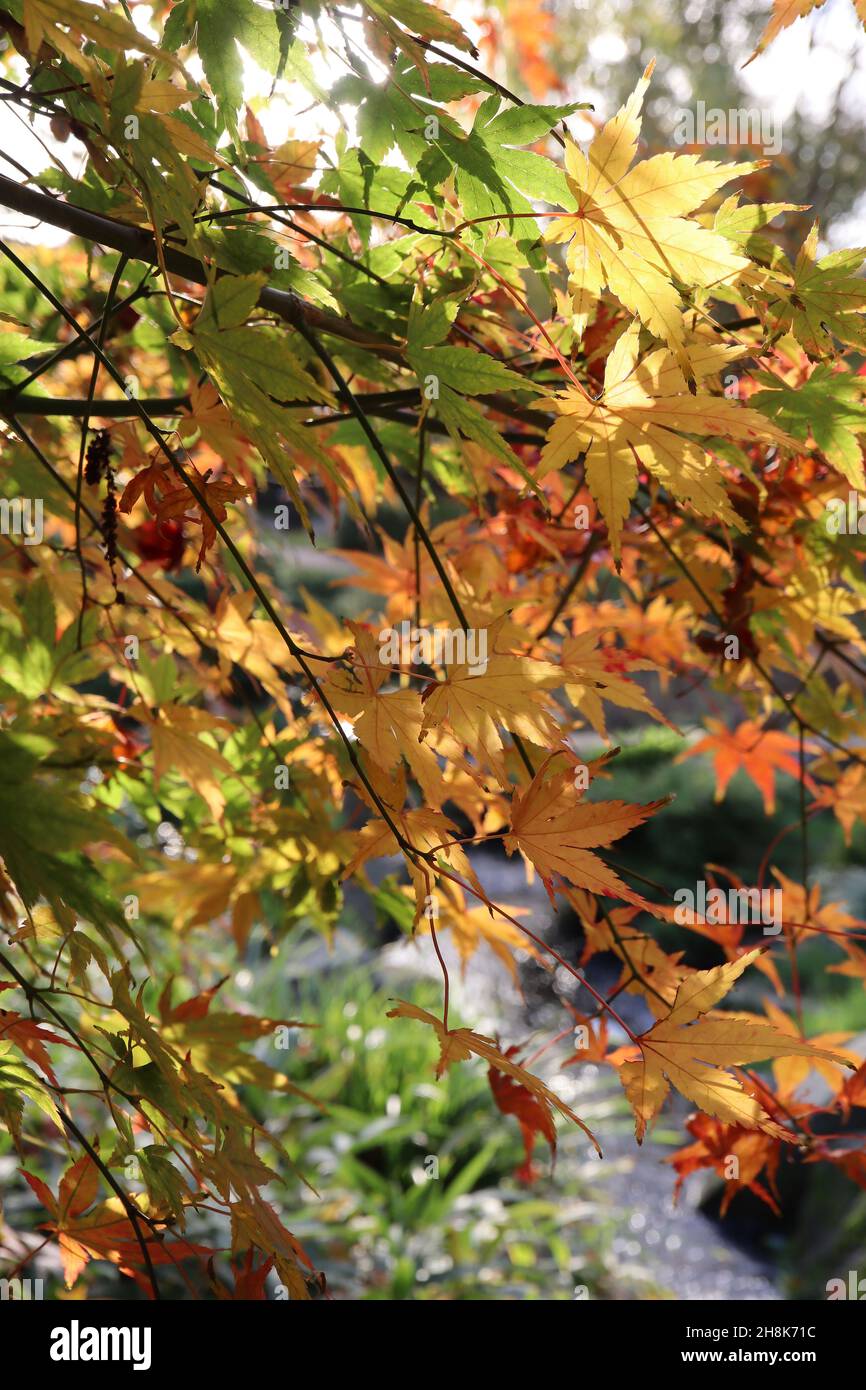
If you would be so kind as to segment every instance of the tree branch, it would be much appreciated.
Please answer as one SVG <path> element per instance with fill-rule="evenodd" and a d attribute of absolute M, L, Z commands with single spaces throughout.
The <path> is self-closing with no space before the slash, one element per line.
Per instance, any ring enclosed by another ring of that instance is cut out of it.
<path fill-rule="evenodd" d="M 89 242 L 109 247 L 122 253 L 130 260 L 155 265 L 159 263 L 155 239 L 149 231 L 78 207 L 0 175 L 0 205 L 64 230 Z M 307 303 L 292 292 L 269 287 L 262 289 L 258 304 L 297 328 L 302 324 L 319 331 L 355 344 L 383 357 L 400 360 L 404 354 L 400 343 L 373 337 L 347 319 Z M 208 277 L 199 260 L 165 244 L 162 257 L 168 271 L 199 285 L 208 286 Z"/>

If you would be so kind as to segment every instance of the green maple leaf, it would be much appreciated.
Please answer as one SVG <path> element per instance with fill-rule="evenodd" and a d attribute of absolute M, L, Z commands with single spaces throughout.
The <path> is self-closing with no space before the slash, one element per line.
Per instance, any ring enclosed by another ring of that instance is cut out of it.
<path fill-rule="evenodd" d="M 488 91 L 488 85 L 483 80 L 442 63 L 428 65 L 425 74 L 402 56 L 395 65 L 390 81 L 378 85 L 358 73 L 339 79 L 332 90 L 332 99 L 336 105 L 349 104 L 357 106 L 357 126 L 360 143 L 370 160 L 378 164 L 396 144 L 410 168 L 415 168 L 423 155 L 429 151 L 430 117 L 441 118 L 441 106 L 471 94 Z"/>
<path fill-rule="evenodd" d="M 52 1097 L 43 1080 L 14 1053 L 12 1042 L 0 1040 L 0 1115 L 15 1139 L 20 1139 L 25 1100 L 30 1101 L 52 1120 L 62 1135 L 66 1132 Z"/>
<path fill-rule="evenodd" d="M 829 365 L 819 364 L 806 382 L 794 387 L 785 386 L 776 378 L 764 373 L 755 373 L 755 378 L 769 388 L 754 395 L 749 403 L 794 436 L 805 441 L 810 433 L 827 460 L 855 489 L 864 486 L 864 473 L 861 449 L 857 436 L 866 433 L 866 411 L 863 404 L 864 380 L 848 373 L 835 371 Z"/>
<path fill-rule="evenodd" d="M 777 297 L 768 304 L 768 311 L 777 318 L 776 331 L 778 335 L 791 331 L 812 358 L 835 352 L 834 339 L 866 350 L 866 326 L 862 312 L 866 307 L 866 280 L 854 274 L 866 257 L 866 247 L 836 251 L 816 260 L 818 227 L 815 223 L 799 253 L 793 269 L 793 286 L 781 288 Z"/>
<path fill-rule="evenodd" d="M 237 115 L 243 100 L 243 49 L 267 72 L 275 75 L 281 62 L 281 32 L 274 6 L 259 5 L 253 0 L 181 0 L 173 9 L 165 30 L 165 40 L 168 47 L 176 47 L 187 41 L 193 23 L 197 24 L 196 43 L 206 77 L 227 127 L 234 134 Z"/>
<path fill-rule="evenodd" d="M 491 218 L 501 213 L 503 229 L 513 239 L 531 267 L 541 270 L 546 265 L 546 255 L 530 198 L 562 205 L 569 195 L 564 172 L 553 162 L 521 146 L 533 143 L 548 133 L 557 122 L 587 105 L 583 102 L 560 106 L 511 106 L 500 112 L 500 98 L 494 93 L 479 106 L 471 132 L 467 134 L 450 119 L 443 118 L 427 155 L 419 162 L 418 173 L 424 183 L 434 187 L 443 182 L 453 167 L 457 193 L 466 219 Z M 482 237 L 490 233 L 492 224 L 481 224 L 477 231 Z"/>

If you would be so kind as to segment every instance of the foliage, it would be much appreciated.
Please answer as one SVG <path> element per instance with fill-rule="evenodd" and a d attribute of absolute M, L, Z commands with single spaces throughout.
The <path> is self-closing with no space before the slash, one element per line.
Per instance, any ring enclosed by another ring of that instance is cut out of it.
<path fill-rule="evenodd" d="M 523 101 L 484 73 L 459 22 L 427 0 L 368 0 L 354 18 L 335 5 L 93 4 L 83 0 L 6 0 L 3 90 L 30 120 L 51 118 L 51 164 L 0 179 L 3 205 L 74 235 L 56 251 L 1 244 L 3 539 L 0 620 L 2 743 L 0 1117 L 70 1290 L 108 1261 L 150 1297 L 179 1280 L 193 1296 L 264 1298 L 269 1279 L 295 1300 L 324 1294 L 335 1242 L 310 1215 L 321 1163 L 360 1248 L 357 1201 L 388 1228 L 441 1224 L 496 1166 L 502 1133 L 525 1144 L 520 1177 L 533 1181 L 532 1146 L 576 1125 L 583 1154 L 605 1138 L 534 1071 L 523 1042 L 455 1023 L 443 942 L 465 961 L 485 949 L 513 976 L 557 965 L 581 987 L 581 1006 L 534 1056 L 576 1031 L 563 1066 L 609 1066 L 620 1078 L 640 1142 L 674 1089 L 699 1109 L 676 1173 L 709 1167 L 776 1207 L 779 1164 L 828 1164 L 866 1188 L 866 1158 L 851 1115 L 866 1104 L 866 1069 L 844 1030 L 808 1036 L 799 962 L 821 940 L 831 973 L 866 983 L 866 924 L 820 892 L 809 853 L 813 823 L 834 823 L 847 845 L 866 817 L 861 434 L 866 248 L 824 253 L 817 220 L 790 257 L 773 229 L 801 207 L 744 194 L 763 167 L 641 147 L 650 62 L 620 111 L 587 112 L 585 102 Z M 766 830 L 755 890 L 703 845 L 703 873 L 716 898 L 781 893 L 779 920 L 691 904 L 633 866 L 633 835 L 662 832 L 672 796 L 604 797 L 619 754 L 608 728 L 623 714 L 673 735 L 671 682 L 691 690 L 702 729 L 680 755 L 713 754 L 721 818 L 732 779 L 746 775 L 762 795 Z M 314 992 L 297 1010 L 282 993 L 259 1015 L 216 968 L 228 943 L 250 972 L 291 958 L 306 927 L 326 940 L 361 911 L 396 925 L 442 965 L 441 997 L 367 1000 L 403 1066 L 397 1116 L 382 1115 L 373 1059 L 336 1052 L 327 999 Z M 485 887 L 480 845 L 512 854 L 581 925 L 584 955 L 575 965 Z M 286 602 L 269 559 L 286 529 L 296 550 L 324 541 L 352 598 Z M 438 1156 L 462 1149 L 443 1183 L 400 1188 L 389 1164 L 439 1077 Z M 568 1268 L 554 1201 L 513 1198 L 511 1216 L 526 1227 L 518 1256 Z M 410 1255 L 392 1260 L 377 1293 L 400 1297 L 415 1279 Z M 602 952 L 616 959 L 618 980 L 605 993 L 585 973 Z M 774 832 L 777 782 L 796 789 L 795 816 Z M 624 1018 L 617 994 L 640 998 L 654 1021 L 641 1031 Z M 738 1007 L 739 990 L 761 984 L 763 1015 Z M 790 832 L 799 841 L 799 875 L 776 852 Z M 473 1246 L 456 1231 L 450 1257 L 465 1274 Z M 576 114 L 596 129 L 585 149 L 570 132 Z M 340 78 L 319 61 L 326 49 L 340 54 Z M 27 1229 L 23 1260 L 42 1238 Z"/>

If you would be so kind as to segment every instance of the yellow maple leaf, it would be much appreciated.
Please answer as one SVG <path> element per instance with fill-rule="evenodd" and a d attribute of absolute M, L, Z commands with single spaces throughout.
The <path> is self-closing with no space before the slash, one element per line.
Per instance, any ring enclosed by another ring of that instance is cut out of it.
<path fill-rule="evenodd" d="M 636 1040 L 640 1058 L 631 1061 L 634 1047 L 624 1047 L 610 1058 L 620 1067 L 620 1079 L 635 1116 L 635 1132 L 639 1144 L 669 1093 L 670 1085 L 711 1116 L 791 1142 L 796 1138 L 772 1119 L 756 1099 L 748 1093 L 728 1068 L 780 1057 L 796 1057 L 833 1062 L 851 1067 L 847 1058 L 782 1033 L 772 1027 L 732 1014 L 709 1013 L 761 951 L 759 947 L 733 961 L 689 976 L 681 983 L 669 1014 Z"/>
<path fill-rule="evenodd" d="M 244 438 L 210 381 L 199 382 L 193 378 L 189 388 L 189 407 L 183 411 L 178 426 L 178 434 L 188 449 L 198 436 L 206 442 L 228 466 L 237 466 L 248 451 Z"/>
<path fill-rule="evenodd" d="M 676 728 L 655 706 L 646 693 L 627 673 L 631 671 L 659 671 L 654 662 L 631 658 L 612 648 L 599 648 L 600 632 L 588 631 L 565 640 L 562 647 L 561 660 L 566 673 L 566 695 L 587 718 L 596 732 L 603 738 L 607 738 L 603 701 L 646 714 L 671 728 Z"/>
<path fill-rule="evenodd" d="M 832 785 L 821 785 L 816 799 L 824 806 L 831 807 L 843 830 L 846 845 L 850 847 L 853 829 L 857 819 L 866 822 L 866 770 L 860 763 L 848 767 Z"/>
<path fill-rule="evenodd" d="M 416 904 L 415 923 L 420 920 L 440 875 L 429 858 L 422 864 L 417 856 L 433 855 L 447 880 L 457 873 L 483 898 L 483 891 L 469 860 L 459 841 L 456 824 L 440 811 L 424 806 L 403 809 L 406 796 L 406 777 L 402 767 L 389 775 L 374 763 L 367 763 L 367 776 L 387 810 L 392 823 L 404 841 L 417 853 L 407 857 L 407 865 L 415 894 Z M 402 848 L 389 824 L 377 814 L 379 809 L 362 786 L 355 788 L 376 813 L 355 836 L 356 853 L 343 872 L 343 879 L 349 878 L 370 859 L 398 854 Z"/>
<path fill-rule="evenodd" d="M 505 618 L 500 618 L 491 627 L 476 634 L 480 650 L 489 654 L 475 666 L 468 662 L 448 667 L 445 679 L 427 688 L 422 697 L 424 710 L 422 735 L 444 724 L 482 765 L 492 767 L 504 785 L 508 785 L 503 758 L 504 745 L 499 732 L 499 727 L 542 747 L 548 747 L 559 741 L 559 732 L 546 707 L 549 702 L 548 690 L 563 684 L 564 674 L 561 668 L 549 662 L 496 651 L 496 643 Z"/>
<path fill-rule="evenodd" d="M 687 377 L 689 373 L 680 291 L 673 282 L 704 288 L 730 282 L 749 266 L 748 259 L 737 253 L 728 239 L 687 218 L 724 184 L 759 167 L 753 164 L 721 165 L 692 155 L 665 153 L 632 165 L 637 150 L 642 102 L 654 66 L 650 63 L 627 102 L 595 137 L 586 154 L 571 139 L 566 142 L 565 159 L 568 184 L 577 204 L 575 210 L 552 222 L 545 233 L 548 241 L 569 241 L 567 256 L 580 333 L 585 326 L 594 303 L 605 286 L 658 337 L 670 345 Z"/>
<path fill-rule="evenodd" d="M 676 358 L 667 349 L 658 349 L 638 361 L 639 323 L 633 322 L 618 340 L 607 361 L 603 394 L 596 400 L 580 389 L 570 388 L 544 402 L 560 416 L 549 429 L 536 474 L 537 480 L 586 453 L 586 480 L 606 522 L 614 556 L 619 562 L 621 532 L 637 487 L 637 468 L 646 468 L 674 496 L 694 508 L 700 515 L 719 519 L 741 531 L 744 525 L 728 500 L 720 470 L 703 445 L 688 437 L 693 434 L 772 443 L 799 450 L 801 446 L 758 412 L 733 400 L 705 392 L 690 394 Z M 716 345 L 700 345 L 688 351 L 692 376 L 698 380 L 716 371 L 730 359 L 730 350 Z"/>
<path fill-rule="evenodd" d="M 421 786 L 429 804 L 439 806 L 443 792 L 441 773 L 435 754 L 421 740 L 424 713 L 419 690 L 414 688 L 387 690 L 382 688 L 393 675 L 390 666 L 381 660 L 379 645 L 373 632 L 359 623 L 347 622 L 356 640 L 351 673 L 336 671 L 325 683 L 326 692 L 334 705 L 352 718 L 355 735 L 379 767 L 389 772 L 404 758 Z"/>
<path fill-rule="evenodd" d="M 825 0 L 774 0 L 772 13 L 755 49 L 743 66 L 747 66 L 766 49 L 769 44 L 785 29 L 794 23 L 798 18 L 805 17 L 823 4 Z M 854 0 L 854 7 L 861 21 L 866 25 L 866 0 Z"/>
<path fill-rule="evenodd" d="M 256 160 L 270 179 L 276 191 L 287 199 L 294 189 L 307 183 L 315 169 L 321 141 L 289 139 Z"/>
<path fill-rule="evenodd" d="M 679 986 L 693 970 L 682 962 L 682 951 L 670 955 L 646 932 L 631 925 L 639 910 L 634 906 L 610 909 L 604 918 L 599 912 L 597 898 L 583 890 L 567 889 L 565 896 L 579 916 L 586 940 L 580 964 L 582 968 L 596 952 L 606 951 L 619 958 L 622 964 L 622 974 L 617 986 L 630 993 L 641 994 L 656 1018 L 666 1014 L 672 1004 Z"/>
<path fill-rule="evenodd" d="M 94 69 L 94 64 L 82 51 L 81 39 L 85 38 L 97 45 L 121 53 L 130 48 L 180 69 L 181 65 L 176 56 L 143 33 L 130 20 L 119 14 L 110 12 L 96 4 L 85 3 L 81 0 L 24 0 L 23 13 L 28 48 L 35 56 L 44 38 L 85 75 Z"/>
<path fill-rule="evenodd" d="M 836 1066 L 823 1058 L 798 1055 L 774 1059 L 772 1066 L 778 1096 L 784 1100 L 790 1099 L 812 1070 L 816 1071 L 826 1083 L 831 1094 L 836 1095 L 845 1083 L 845 1079 Z M 839 1056 L 855 1068 L 861 1064 L 862 1058 L 855 1052 L 843 1046 L 853 1037 L 852 1032 L 834 1031 L 814 1036 L 811 1040 L 812 1047 L 839 1049 Z M 772 1025 L 782 1034 L 796 1038 L 800 1035 L 795 1024 L 771 999 L 765 999 L 764 1004 L 765 1011 Z"/>
<path fill-rule="evenodd" d="M 436 1071 L 437 1079 L 453 1063 L 466 1060 L 473 1054 L 482 1058 L 492 1067 L 509 1075 L 529 1090 L 538 1101 L 551 1123 L 550 1106 L 554 1108 L 581 1128 L 591 1141 L 601 1158 L 601 1150 L 596 1139 L 581 1119 L 548 1087 L 537 1077 L 504 1055 L 493 1040 L 466 1028 L 448 1029 L 439 1018 L 418 1006 L 403 1000 L 396 1000 L 396 1007 L 388 1012 L 388 1018 L 400 1017 L 417 1019 L 434 1027 L 440 1047 L 440 1056 Z"/>

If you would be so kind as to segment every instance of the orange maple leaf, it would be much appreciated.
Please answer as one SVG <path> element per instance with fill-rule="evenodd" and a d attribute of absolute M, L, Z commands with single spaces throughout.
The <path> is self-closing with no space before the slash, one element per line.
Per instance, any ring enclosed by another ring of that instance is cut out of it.
<path fill-rule="evenodd" d="M 497 1108 L 504 1114 L 514 1115 L 519 1123 L 524 1146 L 524 1163 L 517 1168 L 515 1175 L 520 1182 L 531 1184 L 539 1174 L 532 1161 L 536 1135 L 541 1134 L 549 1145 L 553 1163 L 556 1156 L 556 1132 L 550 1112 L 532 1092 L 523 1084 L 491 1065 L 488 1071 L 488 1079 Z M 516 1060 L 517 1046 L 511 1046 L 502 1054 L 507 1058 Z"/>
<path fill-rule="evenodd" d="M 720 720 L 709 719 L 705 722 L 710 733 L 677 756 L 675 761 L 679 762 L 703 752 L 713 752 L 716 780 L 716 801 L 721 801 L 734 774 L 739 770 L 745 771 L 761 792 L 766 815 L 772 815 L 775 810 L 775 771 L 784 771 L 796 779 L 800 779 L 799 746 L 797 738 L 781 731 L 764 729 L 754 720 L 745 720 L 732 732 Z M 815 783 L 807 775 L 803 780 L 811 791 L 815 791 Z M 806 744 L 808 751 L 814 751 L 812 745 Z"/>
<path fill-rule="evenodd" d="M 672 798 L 666 797 L 642 806 L 621 801 L 591 802 L 582 800 L 582 792 L 575 784 L 574 767 L 553 773 L 550 758 L 537 772 L 530 786 L 523 791 L 516 789 L 512 799 L 511 829 L 503 841 L 508 854 L 518 848 L 525 859 L 536 867 L 554 905 L 554 875 L 589 891 L 647 906 L 645 900 L 634 894 L 592 849 L 610 844 L 654 814 Z"/>

